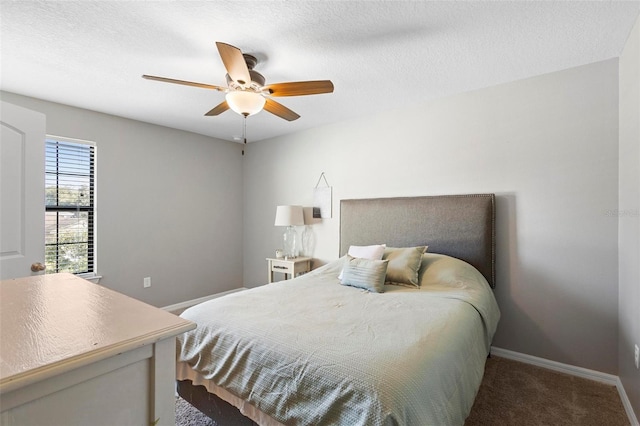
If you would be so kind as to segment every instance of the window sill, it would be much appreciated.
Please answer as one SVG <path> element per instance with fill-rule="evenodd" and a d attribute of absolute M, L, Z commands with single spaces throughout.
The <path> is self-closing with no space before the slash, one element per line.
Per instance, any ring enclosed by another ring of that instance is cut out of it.
<path fill-rule="evenodd" d="M 92 282 L 96 284 L 98 284 L 102 276 L 97 274 L 98 273 L 86 273 L 82 274 L 77 274 L 76 276 L 87 280 Z"/>

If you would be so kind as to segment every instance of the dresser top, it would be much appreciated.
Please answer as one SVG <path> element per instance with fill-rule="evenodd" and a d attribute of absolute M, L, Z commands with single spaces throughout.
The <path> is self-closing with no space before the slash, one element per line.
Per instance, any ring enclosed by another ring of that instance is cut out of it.
<path fill-rule="evenodd" d="M 4 392 L 15 387 L 16 382 L 35 381 L 36 376 L 49 376 L 168 338 L 172 337 L 194 328 L 196 324 L 165 311 L 68 273 L 61 273 L 0 281 L 0 391 Z"/>

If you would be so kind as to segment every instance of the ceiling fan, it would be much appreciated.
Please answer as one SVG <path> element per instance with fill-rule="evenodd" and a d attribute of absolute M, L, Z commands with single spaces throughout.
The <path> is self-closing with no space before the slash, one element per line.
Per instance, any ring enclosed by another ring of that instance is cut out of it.
<path fill-rule="evenodd" d="M 226 87 L 148 75 L 141 76 L 146 79 L 197 87 L 225 92 L 225 100 L 206 113 L 205 116 L 216 116 L 230 109 L 245 117 L 258 113 L 263 109 L 277 116 L 289 121 L 299 119 L 299 115 L 283 105 L 275 101 L 271 97 L 299 96 L 329 93 L 333 92 L 334 87 L 332 82 L 328 80 L 277 83 L 265 85 L 265 78 L 259 73 L 253 69 L 258 62 L 255 56 L 248 54 L 243 54 L 239 48 L 220 42 L 215 42 L 227 72 L 226 76 L 227 86 Z"/>

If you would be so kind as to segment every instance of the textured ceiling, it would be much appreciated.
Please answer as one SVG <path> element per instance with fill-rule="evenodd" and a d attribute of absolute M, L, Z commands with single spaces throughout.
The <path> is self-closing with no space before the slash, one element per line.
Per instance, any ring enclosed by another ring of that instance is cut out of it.
<path fill-rule="evenodd" d="M 227 42 L 260 59 L 256 69 L 266 77 L 267 83 L 324 79 L 332 79 L 336 90 L 331 94 L 276 99 L 302 116 L 290 123 L 264 111 L 246 120 L 248 141 L 255 141 L 338 121 L 406 106 L 424 104 L 428 100 L 619 56 L 640 9 L 640 1 L 528 1 L 495 2 L 295 1 L 248 1 L 132 2 L 100 1 L 62 2 L 28 1 L 10 2 L 3 0 L 0 6 L 1 32 L 1 63 L 0 86 L 2 90 L 230 140 L 242 134 L 242 118 L 230 110 L 215 118 L 203 114 L 224 99 L 222 92 L 144 80 L 142 73 L 225 86 L 225 71 L 215 46 L 215 41 Z"/>

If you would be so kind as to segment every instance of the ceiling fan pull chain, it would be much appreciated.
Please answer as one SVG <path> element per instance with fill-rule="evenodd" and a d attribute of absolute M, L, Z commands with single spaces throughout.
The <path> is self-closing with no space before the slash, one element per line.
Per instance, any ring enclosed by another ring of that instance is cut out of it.
<path fill-rule="evenodd" d="M 243 115 L 243 136 L 244 144 L 248 143 L 247 142 L 246 133 L 246 123 L 247 115 Z"/>
<path fill-rule="evenodd" d="M 247 142 L 246 135 L 246 123 L 247 115 L 245 114 L 243 114 L 243 139 L 245 146 Z M 244 148 L 243 147 L 242 152 L 243 157 L 245 153 Z"/>

